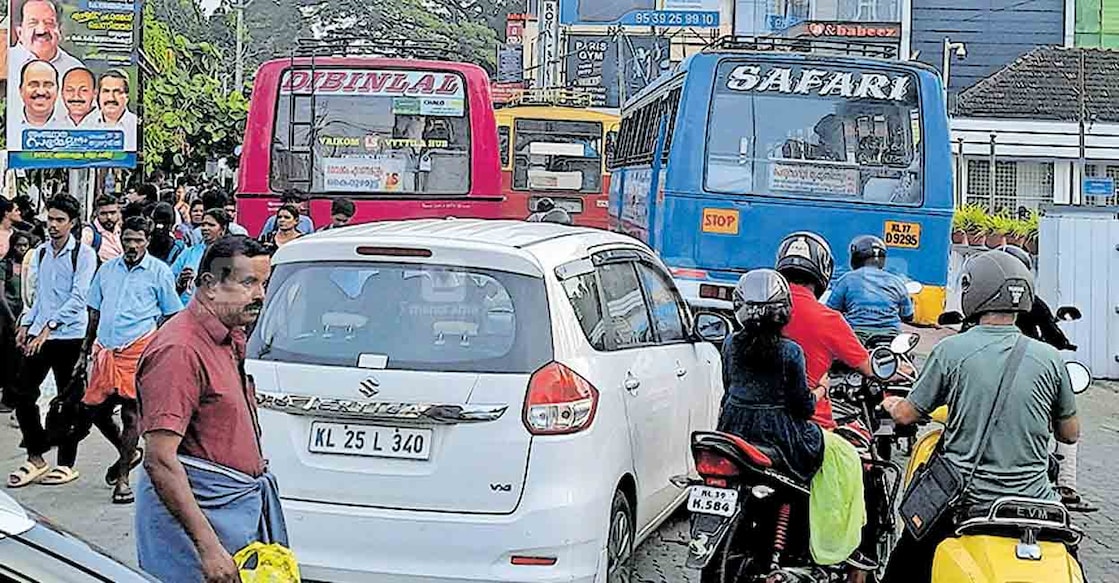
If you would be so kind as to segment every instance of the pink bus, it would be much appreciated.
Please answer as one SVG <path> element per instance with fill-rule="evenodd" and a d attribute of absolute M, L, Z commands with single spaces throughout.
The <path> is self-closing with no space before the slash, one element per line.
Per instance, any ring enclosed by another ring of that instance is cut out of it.
<path fill-rule="evenodd" d="M 487 72 L 477 66 L 461 63 L 357 56 L 280 59 L 264 63 L 256 75 L 241 156 L 237 196 L 238 219 L 255 237 L 287 191 L 298 191 L 310 199 L 309 211 L 316 227 L 329 223 L 331 202 L 336 197 L 349 197 L 356 203 L 355 223 L 394 219 L 443 217 L 500 218 L 502 207 L 499 146 Z"/>

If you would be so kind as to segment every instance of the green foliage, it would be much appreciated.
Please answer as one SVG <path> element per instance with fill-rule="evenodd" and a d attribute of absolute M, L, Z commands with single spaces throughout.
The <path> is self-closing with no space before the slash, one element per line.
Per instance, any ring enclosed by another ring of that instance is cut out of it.
<path fill-rule="evenodd" d="M 158 167 L 178 171 L 197 171 L 204 167 L 207 160 L 231 155 L 236 145 L 240 143 L 247 111 L 247 102 L 241 92 L 224 92 L 221 81 L 222 65 L 221 54 L 211 42 L 197 41 L 172 31 L 169 25 L 150 14 L 153 9 L 150 3 L 145 7 L 144 32 L 144 51 L 159 73 L 146 78 L 144 86 L 144 159 L 149 168 Z"/>
<path fill-rule="evenodd" d="M 379 41 L 407 40 L 443 45 L 452 53 L 451 57 L 481 65 L 492 72 L 495 67 L 498 34 L 486 21 L 481 10 L 474 9 L 475 2 L 446 0 L 430 2 L 423 0 L 383 0 L 376 2 L 365 0 L 316 0 L 303 11 L 310 24 L 324 30 L 331 36 Z"/>

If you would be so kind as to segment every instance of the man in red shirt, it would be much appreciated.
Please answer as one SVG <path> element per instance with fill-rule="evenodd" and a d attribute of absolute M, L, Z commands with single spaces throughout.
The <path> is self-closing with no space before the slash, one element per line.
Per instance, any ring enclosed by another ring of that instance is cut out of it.
<path fill-rule="evenodd" d="M 828 372 L 834 361 L 838 360 L 868 377 L 873 376 L 869 354 L 840 313 L 827 307 L 818 299 L 826 289 L 833 273 L 834 260 L 827 242 L 821 236 L 808 232 L 797 232 L 786 237 L 779 248 L 776 268 L 790 283 L 793 301 L 791 320 L 784 330 L 785 336 L 799 344 L 804 352 L 809 386 L 816 387 L 817 404 L 813 420 L 826 429 L 835 429 L 831 402 L 826 390 Z"/>
<path fill-rule="evenodd" d="M 261 450 L 254 392 L 243 371 L 245 328 L 255 323 L 263 305 L 265 284 L 269 275 L 269 259 L 259 242 L 238 235 L 213 242 L 200 262 L 197 278 L 197 291 L 189 305 L 156 333 L 140 360 L 137 380 L 146 457 L 136 494 L 136 541 L 140 568 L 162 580 L 232 582 L 240 581 L 232 555 L 251 542 L 288 544 L 274 478 L 269 474 Z"/>

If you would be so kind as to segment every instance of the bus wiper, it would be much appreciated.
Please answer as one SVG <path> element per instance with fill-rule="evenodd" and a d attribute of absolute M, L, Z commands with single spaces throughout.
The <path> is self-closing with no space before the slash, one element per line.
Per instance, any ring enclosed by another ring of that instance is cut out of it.
<path fill-rule="evenodd" d="M 256 356 L 257 359 L 262 359 L 271 352 L 274 342 L 276 334 L 273 332 L 265 342 Z"/>

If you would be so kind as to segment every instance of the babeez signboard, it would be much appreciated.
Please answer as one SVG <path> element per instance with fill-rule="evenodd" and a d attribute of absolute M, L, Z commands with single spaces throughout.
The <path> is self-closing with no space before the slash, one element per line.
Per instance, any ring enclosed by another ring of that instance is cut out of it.
<path fill-rule="evenodd" d="M 141 27 L 141 0 L 10 0 L 11 23 L 8 38 L 7 140 L 10 168 L 29 168 L 134 167 L 136 163 L 138 120 L 135 111 L 139 103 L 137 80 L 137 61 Z"/>

